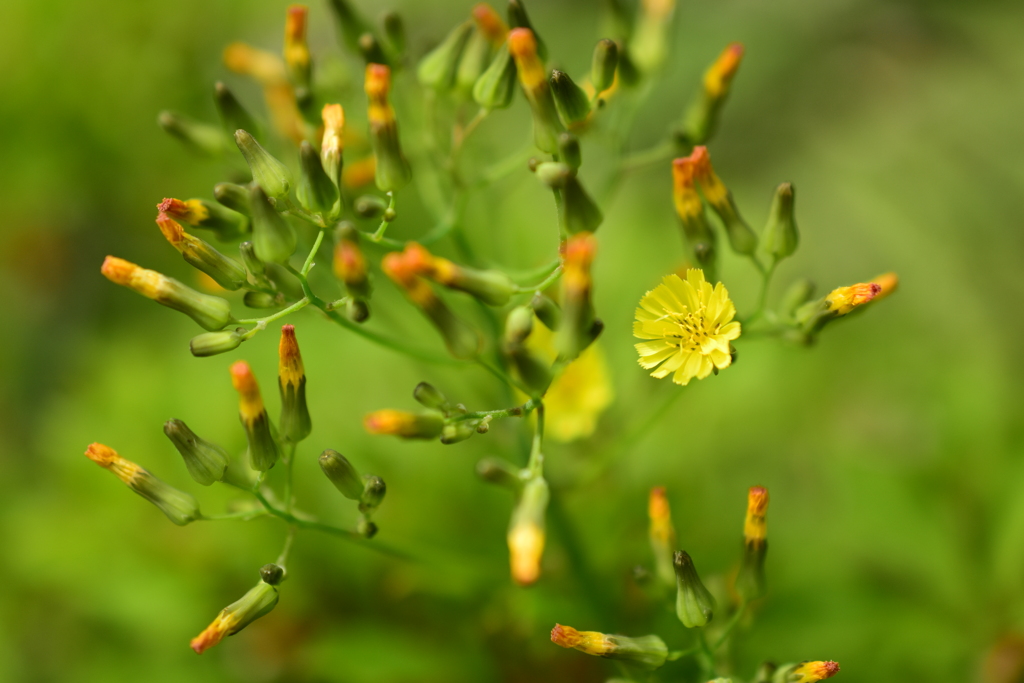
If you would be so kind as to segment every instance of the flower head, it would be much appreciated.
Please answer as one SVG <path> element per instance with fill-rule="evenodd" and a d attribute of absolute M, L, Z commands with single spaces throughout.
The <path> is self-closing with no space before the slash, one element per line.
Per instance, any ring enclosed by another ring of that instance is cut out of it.
<path fill-rule="evenodd" d="M 731 364 L 730 341 L 737 339 L 741 332 L 740 322 L 733 322 L 736 310 L 723 284 L 719 283 L 713 288 L 705 279 L 702 269 L 689 269 L 685 281 L 675 274 L 665 277 L 662 284 L 645 294 L 636 310 L 634 336 L 648 341 L 636 344 L 640 365 L 646 369 L 657 368 L 650 374 L 657 378 L 663 378 L 674 372 L 673 381 L 684 386 L 693 378 L 703 379 L 716 370 L 726 368 Z"/>
<path fill-rule="evenodd" d="M 793 681 L 796 683 L 816 683 L 820 681 L 831 677 L 839 672 L 840 668 L 838 663 L 834 661 L 813 661 L 802 663 L 791 672 L 787 680 Z"/>
<path fill-rule="evenodd" d="M 826 298 L 828 309 L 840 315 L 846 315 L 856 308 L 873 300 L 883 291 L 883 285 L 873 282 L 861 283 L 845 287 L 840 287 L 832 291 Z"/>

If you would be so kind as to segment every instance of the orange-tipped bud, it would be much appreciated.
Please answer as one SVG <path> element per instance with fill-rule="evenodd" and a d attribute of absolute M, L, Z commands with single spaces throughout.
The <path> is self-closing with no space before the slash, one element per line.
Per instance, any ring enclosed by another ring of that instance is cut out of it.
<path fill-rule="evenodd" d="M 175 524 L 182 526 L 200 517 L 200 511 L 197 502 L 191 495 L 170 486 L 133 462 L 123 458 L 113 449 L 103 444 L 93 443 L 88 446 L 85 455 L 95 463 L 111 472 L 136 493 L 153 503 Z"/>
<path fill-rule="evenodd" d="M 515 28 L 508 33 L 508 41 L 509 49 L 516 63 L 519 79 L 525 91 L 531 95 L 547 88 L 547 81 L 546 72 L 537 52 L 537 42 L 532 31 L 527 28 Z"/>
<path fill-rule="evenodd" d="M 282 438 L 294 444 L 306 438 L 311 431 L 312 427 L 306 399 L 306 376 L 293 325 L 283 325 L 279 347 L 279 387 L 281 399 L 281 414 L 278 422 Z"/>
<path fill-rule="evenodd" d="M 645 15 L 659 21 L 664 21 L 671 15 L 675 7 L 675 0 L 643 0 L 642 4 L 643 12 Z"/>
<path fill-rule="evenodd" d="M 750 255 L 754 253 L 758 244 L 758 237 L 742 218 L 730 192 L 713 169 L 710 156 L 705 146 L 696 146 L 689 158 L 692 163 L 693 176 L 700 184 L 704 197 L 721 220 L 726 230 L 731 246 L 738 254 Z M 677 207 L 681 204 L 684 210 L 693 210 L 697 207 L 688 204 L 694 199 L 687 196 L 684 188 L 677 202 Z"/>
<path fill-rule="evenodd" d="M 860 283 L 845 287 L 840 287 L 832 291 L 826 298 L 826 302 L 829 311 L 834 312 L 838 315 L 846 315 L 857 307 L 869 303 L 884 291 L 882 285 L 874 282 L 868 283 Z"/>
<path fill-rule="evenodd" d="M 674 587 L 676 583 L 676 577 L 673 562 L 673 554 L 677 546 L 677 535 L 672 522 L 670 507 L 664 487 L 655 487 L 650 490 L 648 509 L 649 517 L 649 535 L 652 551 L 655 561 L 655 570 L 660 581 L 667 587 Z"/>
<path fill-rule="evenodd" d="M 278 601 L 278 593 L 275 587 L 261 580 L 257 585 L 240 599 L 222 610 L 210 625 L 191 641 L 190 646 L 198 654 L 218 644 L 226 636 L 233 635 L 255 620 L 271 611 Z"/>
<path fill-rule="evenodd" d="M 85 455 L 96 464 L 112 472 L 124 483 L 130 485 L 143 469 L 136 464 L 123 458 L 113 449 L 101 443 L 93 443 L 88 446 Z"/>
<path fill-rule="evenodd" d="M 308 80 L 308 73 L 310 62 L 310 54 L 306 40 L 308 7 L 302 5 L 292 5 L 287 8 L 284 39 L 284 60 L 293 73 L 305 71 Z"/>
<path fill-rule="evenodd" d="M 392 435 L 404 438 L 433 439 L 440 435 L 444 425 L 444 419 L 441 414 L 433 411 L 418 413 L 414 413 L 390 409 L 384 409 L 367 414 L 364 418 L 364 426 L 368 433 L 379 435 Z"/>
<path fill-rule="evenodd" d="M 499 47 L 505 40 L 508 33 L 508 27 L 497 12 L 488 3 L 479 3 L 472 9 L 472 16 L 477 28 L 483 36 L 487 38 L 495 47 Z"/>
<path fill-rule="evenodd" d="M 703 205 L 695 184 L 697 173 L 698 165 L 702 155 L 696 148 L 690 156 L 678 158 L 673 161 L 673 199 L 677 214 L 683 221 L 689 221 L 703 214 Z"/>
<path fill-rule="evenodd" d="M 769 502 L 769 494 L 766 488 L 759 486 L 752 486 L 748 492 L 748 503 L 744 529 L 744 536 L 746 544 L 763 544 L 766 538 L 766 514 Z"/>
<path fill-rule="evenodd" d="M 659 669 L 666 662 L 668 650 L 664 642 L 659 636 L 632 637 L 589 631 L 578 631 L 571 627 L 556 624 L 551 633 L 551 641 L 564 648 L 573 648 L 590 655 L 631 662 L 649 670 Z"/>
<path fill-rule="evenodd" d="M 127 287 L 151 299 L 158 299 L 166 287 L 167 277 L 155 271 L 145 269 L 126 260 L 111 256 L 107 256 L 101 268 L 101 273 L 114 283 Z"/>
<path fill-rule="evenodd" d="M 363 288 L 367 280 L 368 271 L 365 257 L 359 246 L 354 240 L 346 239 L 339 239 L 334 252 L 333 269 L 335 276 L 349 288 Z"/>
<path fill-rule="evenodd" d="M 257 381 L 248 363 L 243 360 L 239 360 L 230 367 L 232 385 L 239 394 L 239 406 L 240 414 L 244 422 L 251 423 L 266 412 Z"/>
<path fill-rule="evenodd" d="M 157 205 L 158 210 L 161 214 L 165 214 L 176 219 L 184 221 L 194 226 L 201 223 L 209 218 L 209 211 L 200 200 L 195 199 L 184 201 L 173 198 L 164 198 L 162 202 Z"/>
<path fill-rule="evenodd" d="M 512 577 L 516 583 L 522 586 L 530 585 L 536 582 L 540 575 L 541 569 L 541 560 L 545 543 L 545 531 L 536 524 L 521 524 L 510 531 L 507 539 L 510 553 L 510 561 Z"/>
<path fill-rule="evenodd" d="M 744 46 L 739 42 L 729 44 L 707 71 L 704 76 L 704 87 L 706 94 L 710 97 L 717 99 L 725 96 L 728 92 L 731 82 L 739 67 L 744 53 Z"/>
<path fill-rule="evenodd" d="M 369 101 L 368 119 L 371 125 L 386 125 L 394 122 L 394 113 L 388 100 L 391 84 L 391 75 L 389 67 L 385 65 L 371 63 L 366 66 L 364 89 Z"/>
<path fill-rule="evenodd" d="M 244 43 L 236 42 L 226 46 L 223 55 L 224 64 L 232 71 L 241 74 L 250 76 L 266 87 L 280 84 L 286 81 L 285 67 L 280 58 L 269 52 L 254 48 Z"/>
<path fill-rule="evenodd" d="M 344 108 L 339 104 L 328 104 L 323 107 L 321 114 L 324 128 L 321 147 L 321 162 L 326 173 L 337 185 L 341 181 L 343 170 L 342 156 L 344 147 L 345 119 Z"/>
<path fill-rule="evenodd" d="M 596 253 L 597 241 L 591 232 L 581 232 L 569 238 L 566 243 L 563 259 L 563 282 L 567 291 L 567 295 L 572 292 L 588 292 L 592 284 L 590 269 Z"/>
<path fill-rule="evenodd" d="M 353 189 L 358 189 L 366 186 L 375 180 L 376 170 L 376 160 L 375 156 L 371 155 L 345 165 L 342 172 L 342 182 L 344 186 Z"/>
<path fill-rule="evenodd" d="M 300 383 L 305 381 L 305 372 L 298 344 L 296 339 L 293 325 L 283 325 L 279 346 L 279 377 L 282 384 L 297 387 Z"/>
<path fill-rule="evenodd" d="M 700 184 L 705 197 L 710 204 L 714 205 L 724 203 L 727 199 L 728 191 L 714 170 L 706 146 L 696 146 L 691 155 L 693 166 L 693 175 Z"/>
<path fill-rule="evenodd" d="M 238 361 L 231 366 L 230 371 L 233 386 L 239 394 L 239 415 L 247 436 L 251 466 L 258 471 L 267 471 L 275 464 L 280 454 L 276 441 L 271 430 L 270 424 L 256 379 L 246 361 Z"/>
<path fill-rule="evenodd" d="M 101 273 L 114 283 L 127 287 L 161 304 L 187 314 L 207 330 L 214 331 L 222 329 L 231 319 L 229 302 L 221 298 L 202 294 L 156 271 L 148 270 L 126 260 L 111 256 L 107 256 L 101 268 Z"/>
<path fill-rule="evenodd" d="M 167 241 L 176 249 L 181 252 L 189 235 L 186 234 L 182 226 L 168 215 L 164 213 L 160 213 L 157 218 L 156 222 L 161 232 Z"/>
<path fill-rule="evenodd" d="M 881 287 L 881 290 L 875 295 L 874 300 L 878 301 L 888 296 L 897 290 L 899 283 L 899 277 L 895 272 L 890 272 L 873 278 L 870 282 Z"/>
<path fill-rule="evenodd" d="M 577 649 L 587 654 L 598 656 L 604 656 L 615 648 L 604 633 L 591 631 L 579 631 L 571 627 L 556 624 L 551 633 L 551 641 L 560 647 Z"/>
<path fill-rule="evenodd" d="M 840 668 L 838 663 L 834 661 L 812 661 L 802 663 L 792 670 L 785 680 L 791 683 L 817 683 L 833 676 L 839 672 Z"/>

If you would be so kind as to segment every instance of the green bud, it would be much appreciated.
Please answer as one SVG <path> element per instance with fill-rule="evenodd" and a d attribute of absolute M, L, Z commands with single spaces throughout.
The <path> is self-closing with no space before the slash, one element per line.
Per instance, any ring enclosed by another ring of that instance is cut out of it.
<path fill-rule="evenodd" d="M 239 250 L 244 264 L 247 270 L 254 280 L 260 283 L 268 283 L 265 276 L 266 272 L 266 264 L 256 256 L 253 242 L 247 241 L 239 244 Z"/>
<path fill-rule="evenodd" d="M 515 62 L 508 49 L 507 42 L 499 48 L 487 69 L 479 77 L 473 87 L 473 97 L 476 103 L 488 110 L 507 108 L 513 100 L 517 79 L 517 72 Z"/>
<path fill-rule="evenodd" d="M 612 643 L 612 651 L 606 657 L 635 664 L 647 670 L 655 670 L 661 668 L 667 659 L 668 649 L 663 640 L 658 635 L 651 635 L 639 637 L 630 637 L 619 635 L 608 635 L 607 639 Z"/>
<path fill-rule="evenodd" d="M 406 46 L 406 32 L 404 22 L 398 12 L 394 11 L 389 11 L 383 17 L 383 24 L 384 34 L 392 53 L 398 58 L 405 52 Z"/>
<path fill-rule="evenodd" d="M 632 87 L 638 84 L 641 78 L 641 74 L 634 61 L 628 46 L 622 43 L 618 43 L 619 50 L 618 59 L 618 73 L 621 83 L 627 87 Z"/>
<path fill-rule="evenodd" d="M 499 458 L 484 458 L 477 463 L 476 469 L 478 476 L 485 481 L 505 487 L 517 492 L 523 487 L 523 480 L 520 475 L 520 470 L 507 461 Z"/>
<path fill-rule="evenodd" d="M 560 156 L 571 169 L 575 172 L 578 170 L 582 162 L 580 143 L 577 137 L 571 133 L 565 132 L 560 135 L 558 140 Z"/>
<path fill-rule="evenodd" d="M 300 148 L 300 177 L 296 192 L 299 203 L 308 211 L 327 215 L 335 212 L 339 199 L 339 194 L 337 186 L 324 171 L 319 154 L 308 141 L 302 141 Z"/>
<path fill-rule="evenodd" d="M 160 214 L 157 219 L 157 223 L 166 238 L 181 254 L 184 260 L 195 268 L 208 275 L 222 287 L 229 290 L 236 290 L 246 283 L 246 273 L 242 265 L 235 260 L 224 255 L 205 241 L 185 232 L 180 224 L 165 214 Z"/>
<path fill-rule="evenodd" d="M 461 56 L 474 29 L 473 22 L 468 20 L 455 27 L 437 47 L 422 58 L 417 69 L 417 76 L 420 83 L 425 86 L 440 90 L 450 90 L 454 85 Z"/>
<path fill-rule="evenodd" d="M 779 314 L 787 318 L 793 318 L 797 310 L 812 298 L 816 288 L 814 283 L 807 278 L 799 278 L 790 285 L 782 296 L 778 309 Z"/>
<path fill-rule="evenodd" d="M 358 323 L 366 322 L 370 315 L 370 310 L 366 301 L 361 299 L 349 299 L 346 303 L 346 317 L 353 322 Z"/>
<path fill-rule="evenodd" d="M 322 471 L 343 496 L 352 500 L 361 500 L 364 490 L 364 483 L 362 478 L 351 464 L 343 455 L 331 449 L 327 449 L 319 456 L 319 464 Z"/>
<path fill-rule="evenodd" d="M 281 198 L 287 195 L 293 183 L 292 175 L 287 166 L 268 153 L 247 131 L 239 129 L 235 131 L 234 136 L 235 142 L 249 166 L 254 182 L 259 185 L 268 196 L 276 198 Z"/>
<path fill-rule="evenodd" d="M 518 345 L 525 341 L 527 337 L 531 334 L 533 325 L 533 309 L 528 305 L 516 306 L 511 310 L 506 319 L 505 334 L 505 343 L 511 345 Z"/>
<path fill-rule="evenodd" d="M 200 438 L 181 420 L 173 419 L 164 423 L 164 433 L 169 438 L 183 458 L 190 475 L 199 485 L 208 486 L 215 482 L 223 480 L 228 461 L 228 455 L 223 448 Z"/>
<path fill-rule="evenodd" d="M 229 88 L 223 83 L 218 81 L 215 85 L 214 98 L 216 107 L 228 135 L 234 135 L 235 131 L 241 129 L 258 133 L 259 127 L 253 117 L 244 107 Z"/>
<path fill-rule="evenodd" d="M 497 270 L 479 270 L 462 266 L 454 266 L 441 277 L 435 276 L 435 280 L 447 287 L 468 293 L 484 303 L 493 306 L 502 306 L 508 303 L 516 288 L 513 282 L 504 272 Z"/>
<path fill-rule="evenodd" d="M 362 218 L 373 219 L 381 217 L 388 206 L 388 202 L 384 199 L 376 195 L 362 195 L 354 201 L 353 209 L 357 215 Z"/>
<path fill-rule="evenodd" d="M 285 576 L 285 569 L 279 565 L 273 563 L 269 563 L 260 568 L 260 572 L 261 580 L 268 585 L 273 586 L 279 585 Z"/>
<path fill-rule="evenodd" d="M 761 237 L 760 246 L 762 251 L 776 262 L 791 255 L 796 251 L 799 240 L 799 234 L 795 220 L 794 212 L 795 190 L 791 183 L 782 183 L 776 190 L 773 200 L 768 221 Z"/>
<path fill-rule="evenodd" d="M 678 617 L 686 628 L 702 627 L 711 621 L 715 607 L 715 600 L 702 582 L 689 555 L 684 551 L 677 551 L 673 559 L 677 581 L 677 593 L 676 612 Z"/>
<path fill-rule="evenodd" d="M 670 9 L 667 17 L 660 12 L 641 11 L 634 35 L 630 42 L 633 49 L 633 56 L 636 64 L 642 72 L 649 73 L 659 68 L 664 62 L 668 52 L 668 34 L 671 27 L 672 16 Z"/>
<path fill-rule="evenodd" d="M 543 394 L 547 389 L 553 379 L 549 364 L 534 353 L 521 346 L 513 346 L 508 351 L 511 361 L 523 383 L 535 394 Z"/>
<path fill-rule="evenodd" d="M 751 683 L 772 683 L 773 678 L 778 668 L 773 662 L 764 662 L 758 669 Z"/>
<path fill-rule="evenodd" d="M 599 94 L 607 89 L 613 84 L 618 60 L 618 48 L 615 42 L 609 39 L 602 39 L 595 47 L 592 58 L 591 79 L 595 92 Z"/>
<path fill-rule="evenodd" d="M 573 170 L 569 165 L 559 162 L 543 162 L 536 165 L 534 172 L 538 179 L 547 186 L 552 189 L 560 189 L 565 187 L 568 181 L 573 175 Z"/>
<path fill-rule="evenodd" d="M 201 516 L 198 504 L 194 497 L 188 493 L 175 488 L 167 484 L 147 471 L 140 468 L 138 472 L 128 484 L 131 489 L 154 504 L 176 525 L 183 526 L 197 519 Z"/>
<path fill-rule="evenodd" d="M 557 112 L 563 124 L 567 127 L 572 127 L 586 120 L 590 113 L 590 104 L 586 93 L 564 72 L 554 69 L 549 77 L 552 94 Z"/>
<path fill-rule="evenodd" d="M 358 43 L 359 51 L 366 64 L 374 63 L 375 64 L 390 65 L 391 61 L 387 56 L 377 37 L 371 32 L 367 31 L 360 36 Z"/>
<path fill-rule="evenodd" d="M 393 435 L 408 439 L 422 439 L 431 440 L 440 436 L 445 423 L 445 417 L 438 411 L 425 411 L 417 413 L 386 409 L 373 412 L 364 417 L 364 427 L 369 433 L 379 435 Z"/>
<path fill-rule="evenodd" d="M 360 52 L 359 40 L 361 36 L 371 30 L 370 26 L 354 9 L 348 0 L 330 0 L 329 5 L 338 23 L 343 41 L 348 49 L 356 53 Z"/>
<path fill-rule="evenodd" d="M 561 212 L 562 224 L 570 235 L 585 231 L 592 232 L 596 230 L 603 221 L 603 214 L 580 183 L 577 177 L 573 175 L 567 178 L 565 186 L 562 190 Z"/>
<path fill-rule="evenodd" d="M 445 425 L 441 433 L 440 442 L 445 445 L 451 445 L 468 439 L 476 433 L 476 425 L 473 421 L 467 420 L 457 422 Z"/>
<path fill-rule="evenodd" d="M 479 333 L 458 317 L 439 299 L 435 299 L 420 308 L 442 335 L 448 350 L 455 358 L 466 359 L 475 357 L 480 350 L 481 340 Z"/>
<path fill-rule="evenodd" d="M 356 531 L 365 538 L 369 539 L 375 536 L 378 531 L 378 526 L 364 515 L 361 515 L 357 521 Z"/>
<path fill-rule="evenodd" d="M 767 593 L 764 565 L 767 551 L 767 540 L 762 540 L 755 542 L 745 542 L 744 550 L 739 573 L 736 579 L 736 590 L 743 599 L 749 601 L 762 597 Z"/>
<path fill-rule="evenodd" d="M 543 62 L 547 60 L 548 52 L 545 43 L 530 21 L 525 8 L 521 0 L 509 0 L 508 10 L 507 11 L 508 21 L 511 28 L 525 28 L 530 29 L 533 33 L 537 43 L 537 51 L 538 55 Z"/>
<path fill-rule="evenodd" d="M 550 330 L 557 330 L 561 322 L 562 312 L 561 308 L 551 299 L 540 292 L 536 292 L 530 304 L 539 320 Z"/>
<path fill-rule="evenodd" d="M 191 643 L 192 648 L 199 653 L 216 644 L 225 636 L 234 635 L 254 621 L 268 613 L 276 606 L 279 596 L 275 587 L 261 580 L 256 586 L 248 591 L 244 596 L 221 611 L 210 626 Z"/>
<path fill-rule="evenodd" d="M 426 382 L 420 382 L 415 388 L 413 392 L 413 396 L 416 401 L 427 408 L 440 411 L 446 415 L 450 414 L 452 410 L 451 404 L 441 391 L 432 385 Z"/>
<path fill-rule="evenodd" d="M 250 190 L 250 205 L 253 218 L 253 245 L 255 254 L 260 261 L 267 262 L 286 263 L 296 248 L 297 238 L 293 227 L 275 210 L 261 185 L 255 183 Z"/>
<path fill-rule="evenodd" d="M 224 137 L 220 129 L 215 126 L 199 122 L 172 112 L 164 111 L 159 114 L 158 121 L 160 127 L 168 133 L 182 142 L 194 151 L 211 156 L 217 156 L 226 152 L 226 147 Z"/>
<path fill-rule="evenodd" d="M 402 152 L 396 123 L 392 121 L 387 123 L 370 123 L 370 137 L 376 160 L 376 168 L 375 179 L 378 189 L 384 192 L 389 192 L 397 190 L 404 186 L 411 180 L 412 172 L 408 162 Z"/>
<path fill-rule="evenodd" d="M 189 344 L 192 355 L 198 357 L 212 356 L 230 351 L 238 347 L 245 339 L 242 335 L 248 331 L 244 328 L 237 328 L 233 330 L 226 330 L 201 334 L 192 338 Z"/>
<path fill-rule="evenodd" d="M 380 505 L 384 498 L 386 493 L 386 486 L 384 480 L 378 476 L 372 475 L 363 476 L 364 486 L 360 501 L 359 510 L 364 513 L 373 511 Z"/>
<path fill-rule="evenodd" d="M 476 82 L 489 66 L 492 55 L 492 48 L 490 40 L 478 29 L 474 28 L 466 44 L 460 59 L 457 70 L 455 85 L 458 90 L 467 95 L 471 94 Z"/>
<path fill-rule="evenodd" d="M 231 241 L 249 233 L 251 229 L 248 212 L 247 190 L 238 186 L 234 186 L 239 188 L 246 199 L 243 212 L 227 206 L 222 203 L 213 202 L 203 199 L 195 199 L 204 207 L 206 216 L 192 224 L 195 227 L 213 231 L 219 241 Z M 216 196 L 216 186 L 214 191 Z"/>
<path fill-rule="evenodd" d="M 262 472 L 269 470 L 275 465 L 280 456 L 280 451 L 273 433 L 265 408 L 260 415 L 249 421 L 242 415 L 242 422 L 246 432 L 249 458 L 252 469 Z"/>

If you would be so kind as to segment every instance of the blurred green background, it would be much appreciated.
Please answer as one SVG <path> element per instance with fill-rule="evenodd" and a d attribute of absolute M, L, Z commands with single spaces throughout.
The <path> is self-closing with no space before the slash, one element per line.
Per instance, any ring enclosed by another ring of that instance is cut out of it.
<path fill-rule="evenodd" d="M 574 533 L 589 576 L 572 569 L 564 535 L 552 526 L 543 580 L 530 590 L 510 585 L 504 536 L 511 504 L 508 494 L 477 481 L 473 466 L 484 454 L 524 461 L 526 426 L 512 420 L 457 446 L 366 436 L 361 415 L 382 407 L 412 408 L 411 389 L 425 379 L 474 410 L 508 406 L 510 398 L 480 369 L 421 365 L 371 345 L 307 311 L 294 317 L 308 374 L 314 434 L 298 451 L 299 504 L 343 525 L 354 524 L 355 512 L 319 474 L 315 455 L 330 446 L 387 481 L 389 493 L 378 517 L 381 540 L 417 552 L 421 562 L 396 561 L 328 536 L 300 534 L 279 605 L 272 614 L 198 658 L 187 642 L 255 581 L 257 568 L 277 556 L 285 529 L 275 521 L 197 523 L 180 529 L 81 455 L 87 443 L 101 441 L 199 497 L 205 510 L 220 511 L 227 492 L 195 489 L 160 426 L 173 416 L 236 452 L 245 445 L 226 368 L 239 357 L 251 361 L 275 416 L 276 335 L 268 331 L 227 355 L 195 360 L 186 350 L 193 323 L 104 280 L 98 270 L 108 252 L 189 281 L 188 269 L 154 229 L 154 206 L 163 196 L 206 196 L 225 175 L 224 164 L 191 156 L 155 126 L 156 112 L 168 108 L 213 121 L 212 82 L 223 78 L 252 104 L 259 91 L 221 66 L 220 51 L 234 39 L 278 51 L 286 2 L 268 0 L 36 2 L 0 2 L 0 285 L 5 304 L 0 349 L 0 583 L 0 681 L 408 682 L 413 681 L 601 681 L 615 672 L 608 664 L 549 643 L 552 624 L 638 635 L 657 631 L 675 648 L 689 643 L 690 633 L 630 579 L 633 565 L 647 563 L 646 498 L 650 486 L 667 485 L 681 542 L 710 582 L 720 581 L 737 562 L 747 486 L 761 483 L 771 489 L 769 595 L 731 651 L 739 675 L 748 676 L 761 660 L 838 659 L 842 681 L 1019 681 L 983 673 L 985 654 L 1024 632 L 1024 451 L 1020 301 L 1024 291 L 1024 5 L 1016 1 L 686 0 L 678 4 L 674 52 L 630 139 L 634 151 L 656 143 L 680 115 L 706 66 L 730 40 L 748 49 L 711 154 L 751 222 L 759 226 L 780 180 L 796 184 L 803 248 L 780 268 L 774 292 L 804 273 L 825 291 L 895 269 L 903 279 L 900 292 L 857 319 L 829 329 L 811 350 L 740 338 L 737 366 L 684 389 L 650 378 L 636 364 L 630 324 L 639 297 L 682 262 L 667 163 L 629 175 L 606 210 L 596 268 L 596 300 L 615 397 L 593 438 L 546 448 L 558 516 Z M 465 230 L 478 252 L 511 268 L 530 269 L 551 259 L 557 244 L 551 197 L 524 168 L 469 204 Z M 556 64 L 582 77 L 600 29 L 599 2 L 545 0 L 528 6 Z M 411 53 L 420 55 L 468 12 L 471 2 L 362 1 L 368 17 L 395 7 L 408 19 Z M 467 147 L 468 165 L 498 160 L 530 139 L 522 97 L 487 120 Z M 362 108 L 357 61 L 341 53 L 325 2 L 311 5 L 311 45 L 326 74 L 358 88 L 349 101 Z M 438 338 L 380 276 L 372 326 L 440 350 Z M 658 426 L 618 451 L 611 467 L 584 486 L 579 477 L 621 435 L 678 390 L 683 394 Z M 756 284 L 746 265 L 727 254 L 722 276 L 742 311 L 753 304 Z M 396 238 L 420 235 L 433 223 L 410 196 L 392 230 Z M 601 187 L 605 152 L 585 141 L 583 181 Z M 399 78 L 398 116 L 414 119 L 408 74 Z M 663 668 L 663 681 L 688 670 L 680 662 Z"/>

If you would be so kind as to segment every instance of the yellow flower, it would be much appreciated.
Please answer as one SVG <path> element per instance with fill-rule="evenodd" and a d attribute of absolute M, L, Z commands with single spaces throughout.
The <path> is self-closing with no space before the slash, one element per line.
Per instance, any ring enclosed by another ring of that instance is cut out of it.
<path fill-rule="evenodd" d="M 665 277 L 662 284 L 645 294 L 636 310 L 634 336 L 648 341 L 636 344 L 640 365 L 647 369 L 658 367 L 650 374 L 654 377 L 663 378 L 674 372 L 673 381 L 684 386 L 693 378 L 703 379 L 713 372 L 731 365 L 730 341 L 737 339 L 741 332 L 740 322 L 732 322 L 735 315 L 735 307 L 722 283 L 718 283 L 714 288 L 706 281 L 702 269 L 689 269 L 685 281 L 675 274 Z"/>
<path fill-rule="evenodd" d="M 813 661 L 802 663 L 792 671 L 787 679 L 796 683 L 815 683 L 831 677 L 838 673 L 840 669 L 839 664 L 834 661 Z"/>

